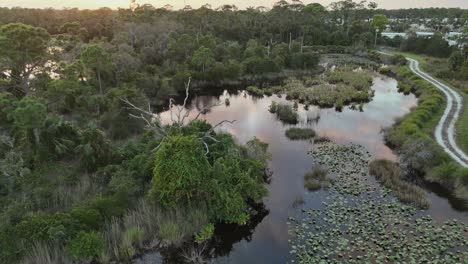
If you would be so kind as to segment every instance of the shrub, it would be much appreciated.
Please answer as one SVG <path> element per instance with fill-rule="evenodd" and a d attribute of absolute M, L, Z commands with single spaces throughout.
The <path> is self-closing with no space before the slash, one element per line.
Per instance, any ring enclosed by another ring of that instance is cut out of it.
<path fill-rule="evenodd" d="M 82 231 L 77 234 L 77 236 L 70 241 L 67 245 L 67 250 L 70 255 L 75 258 L 81 260 L 90 260 L 101 255 L 104 250 L 104 243 L 100 233 L 91 232 L 87 233 Z"/>
<path fill-rule="evenodd" d="M 291 128 L 286 131 L 286 135 L 289 139 L 294 140 L 300 140 L 309 139 L 315 137 L 316 134 L 314 130 L 309 128 Z"/>
<path fill-rule="evenodd" d="M 237 146 L 231 136 L 226 134 L 210 135 L 215 139 L 203 143 L 199 138 L 198 134 L 203 135 L 211 126 L 203 128 L 200 123 L 195 122 L 183 129 L 183 133 L 191 133 L 187 135 L 179 134 L 166 137 L 155 155 L 155 164 L 153 172 L 152 188 L 149 193 L 149 198 L 155 201 L 165 209 L 173 209 L 183 207 L 192 208 L 202 206 L 207 210 L 210 220 L 215 221 L 243 224 L 250 218 L 248 201 L 258 201 L 267 193 L 264 186 L 265 180 L 266 161 L 269 156 L 266 151 L 267 145 L 254 139 L 242 147 Z"/>
<path fill-rule="evenodd" d="M 407 64 L 407 60 L 406 60 L 405 56 L 404 56 L 400 54 L 397 54 L 391 57 L 391 62 L 393 65 L 402 66 Z"/>
<path fill-rule="evenodd" d="M 102 222 L 102 218 L 100 214 L 97 210 L 83 207 L 78 207 L 80 208 L 74 208 L 71 212 L 71 216 L 75 219 L 76 219 L 81 223 L 89 230 L 96 230 L 101 226 Z"/>
<path fill-rule="evenodd" d="M 292 124 L 296 124 L 298 123 L 298 119 L 299 117 L 297 111 L 295 111 L 291 105 L 272 102 L 269 109 L 270 112 L 276 114 L 277 118 L 282 121 L 286 123 Z"/>
<path fill-rule="evenodd" d="M 383 66 L 379 68 L 379 73 L 385 75 L 390 75 L 391 71 L 391 69 L 390 68 L 386 66 Z"/>
<path fill-rule="evenodd" d="M 89 208 L 97 210 L 104 218 L 110 218 L 116 216 L 122 216 L 128 208 L 129 202 L 127 195 L 124 193 L 118 193 L 111 196 L 105 197 L 97 197 L 90 201 L 88 205 Z"/>

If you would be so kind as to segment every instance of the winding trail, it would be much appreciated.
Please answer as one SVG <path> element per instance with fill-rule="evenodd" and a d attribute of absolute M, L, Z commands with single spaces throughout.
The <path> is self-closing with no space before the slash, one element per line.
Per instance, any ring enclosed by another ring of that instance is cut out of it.
<path fill-rule="evenodd" d="M 463 107 L 463 99 L 458 92 L 424 72 L 419 68 L 419 61 L 407 57 L 406 59 L 410 62 L 410 68 L 414 73 L 435 86 L 444 93 L 447 99 L 447 106 L 442 117 L 437 126 L 435 132 L 435 137 L 438 144 L 442 146 L 445 152 L 449 154 L 454 160 L 458 162 L 461 166 L 468 167 L 468 157 L 458 145 L 455 139 L 456 131 L 455 126 L 458 120 Z"/>
<path fill-rule="evenodd" d="M 408 57 L 405 58 L 410 62 L 410 69 L 417 75 L 433 85 L 441 91 L 443 92 L 447 100 L 447 105 L 442 117 L 437 125 L 435 132 L 435 138 L 437 142 L 444 150 L 448 154 L 459 164 L 464 167 L 468 167 L 468 157 L 458 145 L 455 139 L 456 133 L 455 127 L 463 107 L 463 99 L 458 92 L 421 70 L 419 66 L 419 61 Z M 379 53 L 392 56 L 395 54 L 379 51 Z"/>

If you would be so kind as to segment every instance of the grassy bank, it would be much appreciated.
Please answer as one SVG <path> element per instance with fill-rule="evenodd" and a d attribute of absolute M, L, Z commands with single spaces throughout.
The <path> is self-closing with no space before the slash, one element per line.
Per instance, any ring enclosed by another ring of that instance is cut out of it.
<path fill-rule="evenodd" d="M 423 55 L 418 55 L 410 53 L 400 52 L 395 52 L 398 54 L 404 55 L 404 56 L 418 60 L 422 69 L 431 75 L 437 78 L 454 89 L 458 91 L 464 100 L 464 108 L 462 112 L 459 120 L 457 123 L 457 140 L 461 148 L 466 152 L 468 152 L 468 81 L 461 80 L 449 77 L 446 73 L 449 68 L 449 64 L 448 59 L 444 58 L 436 58 Z"/>
<path fill-rule="evenodd" d="M 418 106 L 413 109 L 412 112 L 396 122 L 394 126 L 386 131 L 385 138 L 388 144 L 399 151 L 402 165 L 410 174 L 415 174 L 424 175 L 425 179 L 434 182 L 436 182 L 454 191 L 457 196 L 464 199 L 468 199 L 467 195 L 468 183 L 468 170 L 461 167 L 450 158 L 433 139 L 433 132 L 443 113 L 446 103 L 443 94 L 435 87 L 414 74 L 407 66 L 401 66 L 392 70 L 400 83 L 411 87 L 411 91 L 418 97 Z"/>

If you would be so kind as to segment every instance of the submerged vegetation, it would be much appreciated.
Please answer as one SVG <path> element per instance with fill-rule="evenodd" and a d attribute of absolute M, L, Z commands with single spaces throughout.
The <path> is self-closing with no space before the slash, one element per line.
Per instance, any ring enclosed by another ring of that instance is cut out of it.
<path fill-rule="evenodd" d="M 305 140 L 313 138 L 317 135 L 316 134 L 314 130 L 310 128 L 288 128 L 290 129 L 286 130 L 285 134 L 289 139 L 294 140 Z"/>

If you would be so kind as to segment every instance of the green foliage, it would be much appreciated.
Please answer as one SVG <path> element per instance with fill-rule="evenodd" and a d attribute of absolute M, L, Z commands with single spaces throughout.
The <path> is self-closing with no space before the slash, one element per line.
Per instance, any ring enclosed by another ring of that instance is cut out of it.
<path fill-rule="evenodd" d="M 62 242 L 68 238 L 74 236 L 77 231 L 80 227 L 79 222 L 68 214 L 61 213 L 49 214 L 51 215 L 41 214 L 36 214 L 24 220 L 15 226 L 15 233 L 18 238 L 26 239 L 31 246 L 36 241 L 55 241 Z"/>
<path fill-rule="evenodd" d="M 207 68 L 211 66 L 215 61 L 213 55 L 214 57 L 212 50 L 203 46 L 202 46 L 197 50 L 196 50 L 192 58 L 192 64 L 203 72 L 205 72 Z"/>
<path fill-rule="evenodd" d="M 86 226 L 87 230 L 98 230 L 98 229 L 102 224 L 102 217 L 98 210 L 88 208 L 84 207 L 78 207 L 73 209 L 70 213 L 73 219 L 75 219 L 81 223 L 85 226 Z"/>
<path fill-rule="evenodd" d="M 67 244 L 67 250 L 71 256 L 75 258 L 75 259 L 88 261 L 102 254 L 104 250 L 104 243 L 100 233 L 92 232 L 88 233 L 81 231 Z"/>
<path fill-rule="evenodd" d="M 98 211 L 101 216 L 109 220 L 111 217 L 118 217 L 122 216 L 125 212 L 129 204 L 128 198 L 125 193 L 118 193 L 111 196 L 105 197 L 97 197 L 88 202 L 87 208 Z M 92 223 L 91 219 L 89 219 L 89 222 Z"/>
<path fill-rule="evenodd" d="M 82 168 L 88 171 L 95 171 L 99 167 L 107 164 L 111 162 L 115 156 L 113 147 L 110 141 L 106 137 L 104 133 L 98 129 L 90 127 L 82 131 L 80 137 L 80 144 L 76 148 L 76 152 L 80 154 L 80 160 Z"/>
<path fill-rule="evenodd" d="M 20 101 L 15 109 L 12 114 L 14 122 L 15 127 L 22 130 L 28 130 L 39 129 L 44 126 L 47 114 L 47 107 L 43 100 L 37 97 L 27 96 Z"/>
<path fill-rule="evenodd" d="M 402 87 L 405 91 L 410 89 L 411 86 L 417 93 L 423 94 L 419 100 L 419 106 L 412 112 L 408 115 L 396 126 L 388 131 L 386 135 L 386 139 L 390 144 L 398 147 L 403 145 L 404 142 L 413 135 L 417 135 L 419 137 L 423 137 L 424 133 L 423 131 L 428 123 L 429 122 L 434 119 L 435 114 L 440 112 L 444 103 L 444 99 L 440 92 L 434 87 L 428 83 L 424 82 L 418 82 L 419 78 L 413 79 L 409 79 L 413 76 L 406 67 L 399 67 L 396 78 L 405 80 L 404 86 L 400 86 L 404 83 L 400 82 L 399 87 Z"/>
<path fill-rule="evenodd" d="M 311 52 L 306 52 L 304 53 L 293 53 L 291 56 L 290 63 L 290 67 L 293 69 L 311 69 L 315 68 L 318 64 L 319 60 L 319 57 L 315 54 Z"/>
<path fill-rule="evenodd" d="M 195 242 L 198 243 L 202 243 L 212 238 L 213 234 L 214 236 L 215 226 L 212 224 L 208 224 L 204 226 L 203 227 L 196 235 L 195 233 Z"/>
<path fill-rule="evenodd" d="M 204 206 L 208 209 L 210 220 L 221 221 L 243 224 L 249 217 L 247 201 L 257 201 L 265 195 L 266 191 L 263 185 L 265 168 L 268 157 L 266 150 L 267 146 L 255 140 L 251 141 L 243 149 L 236 146 L 231 136 L 225 134 L 211 135 L 217 140 L 214 142 L 204 143 L 194 135 L 202 135 L 211 127 L 205 123 L 197 121 L 183 129 L 183 133 L 167 137 L 162 143 L 155 155 L 155 160 L 153 172 L 152 187 L 149 193 L 149 198 L 167 209 L 183 206 L 191 207 Z"/>
<path fill-rule="evenodd" d="M 152 183 L 153 187 L 149 195 L 163 206 L 168 208 L 176 206 L 178 204 L 189 204 L 193 201 L 202 201 L 208 198 L 202 185 L 207 185 L 210 166 L 207 159 L 203 145 L 200 140 L 193 136 L 174 136 L 167 139 L 160 147 L 155 156 L 155 163 L 153 172 L 154 176 Z"/>
<path fill-rule="evenodd" d="M 16 107 L 17 101 L 13 94 L 6 92 L 0 92 L 0 121 L 1 123 L 6 125 L 6 124 L 11 122 L 12 118 L 11 114 L 14 110 Z"/>
<path fill-rule="evenodd" d="M 450 68 L 452 71 L 458 71 L 462 67 L 465 60 L 465 59 L 462 54 L 459 50 L 457 50 L 453 52 L 449 58 L 449 62 Z"/>
<path fill-rule="evenodd" d="M 373 27 L 375 29 L 379 29 L 380 32 L 382 32 L 386 27 L 388 23 L 388 19 L 385 15 L 381 14 L 377 14 L 372 17 L 371 27 Z"/>
<path fill-rule="evenodd" d="M 11 85 L 9 91 L 17 93 L 20 92 L 21 97 L 28 94 L 30 90 L 28 81 L 33 70 L 37 68 L 46 55 L 50 37 L 49 33 L 45 29 L 19 23 L 11 23 L 0 26 L 0 57 L 3 59 L 0 63 L 0 69 L 2 72 L 6 70 L 12 71 L 11 72 L 9 80 Z"/>
<path fill-rule="evenodd" d="M 406 57 L 400 54 L 398 54 L 396 55 L 391 57 L 391 62 L 393 65 L 402 66 L 407 64 L 407 62 Z"/>
<path fill-rule="evenodd" d="M 264 58 L 256 56 L 254 56 L 246 59 L 242 62 L 243 68 L 245 73 L 254 74 L 261 74 L 277 72 L 279 71 L 279 68 L 275 62 L 268 58 Z"/>

